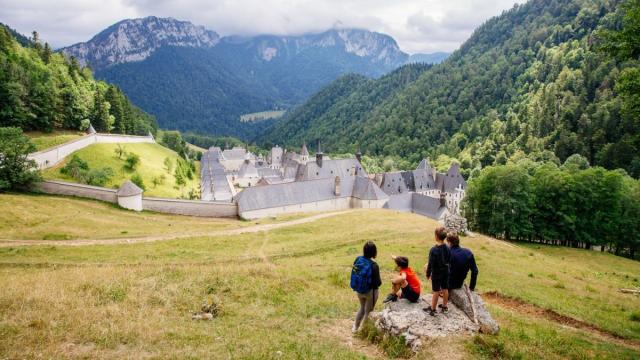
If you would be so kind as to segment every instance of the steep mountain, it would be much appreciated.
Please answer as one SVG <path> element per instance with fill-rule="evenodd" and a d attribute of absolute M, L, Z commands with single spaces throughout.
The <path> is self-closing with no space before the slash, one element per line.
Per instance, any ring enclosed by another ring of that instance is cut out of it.
<path fill-rule="evenodd" d="M 159 48 L 165 46 L 204 48 L 216 46 L 220 38 L 218 34 L 201 26 L 197 26 L 185 21 L 180 21 L 170 18 L 164 19 L 151 16 L 139 19 L 123 20 L 102 31 L 87 42 L 73 45 L 62 50 L 66 55 L 75 57 L 81 65 L 89 65 L 95 70 L 100 70 L 112 65 L 137 61 L 141 61 L 147 58 Z"/>
<path fill-rule="evenodd" d="M 457 158 L 461 163 L 464 174 L 469 175 L 473 169 L 520 159 L 524 157 L 562 161 L 574 153 L 582 154 L 590 163 L 611 168 L 622 167 L 635 176 L 640 176 L 640 125 L 637 120 L 640 107 L 637 95 L 639 66 L 638 56 L 618 60 L 602 50 L 602 31 L 630 26 L 628 33 L 633 34 L 634 25 L 623 19 L 625 9 L 637 9 L 638 0 L 627 0 L 628 6 L 623 8 L 617 0 L 531 0 L 489 20 L 477 29 L 463 45 L 446 60 L 421 74 L 415 81 L 398 89 L 381 101 L 367 103 L 351 111 L 339 111 L 353 106 L 356 89 L 335 90 L 337 99 L 326 99 L 320 108 L 314 98 L 285 118 L 263 137 L 263 141 L 294 145 L 301 138 L 320 138 L 336 152 L 352 150 L 357 143 L 368 153 L 380 155 L 400 155 L 416 163 L 425 155 L 435 158 L 440 156 Z M 349 131 L 335 132 L 333 126 L 336 122 Z M 306 118 L 307 109 L 312 109 L 315 115 L 311 121 Z M 297 126 L 301 121 L 309 125 L 303 128 Z M 382 78 L 371 82 L 373 88 Z M 282 131 L 290 126 L 295 132 Z"/>
<path fill-rule="evenodd" d="M 433 53 L 428 53 L 424 54 L 420 53 L 410 55 L 406 62 L 408 63 L 419 63 L 434 64 L 438 64 L 447 59 L 450 55 L 450 53 L 444 52 L 437 52 Z"/>
<path fill-rule="evenodd" d="M 11 31 L 6 27 L 0 24 L 0 127 L 19 127 L 26 130 L 50 131 L 56 129 L 87 129 L 90 121 L 97 131 L 144 135 L 157 130 L 155 119 L 131 104 L 118 87 L 100 81 L 95 81 L 89 68 L 81 68 L 75 60 L 70 61 L 60 54 L 53 53 L 47 43 L 42 45 L 37 36 L 24 47 L 13 37 Z"/>
<path fill-rule="evenodd" d="M 298 36 L 282 36 L 264 35 L 252 37 L 231 36 L 220 38 L 213 32 L 176 19 L 150 18 L 125 20 L 108 28 L 89 41 L 62 49 L 65 54 L 76 57 L 81 63 L 86 63 L 96 71 L 96 77 L 118 84 L 133 101 L 143 109 L 157 116 L 159 124 L 165 128 L 200 132 L 218 135 L 231 135 L 249 139 L 260 133 L 271 122 L 243 123 L 238 120 L 242 114 L 275 109 L 285 109 L 303 102 L 308 96 L 345 73 L 356 73 L 371 77 L 379 77 L 405 63 L 409 56 L 401 51 L 393 38 L 386 35 L 359 29 L 334 29 L 317 34 L 306 34 Z"/>

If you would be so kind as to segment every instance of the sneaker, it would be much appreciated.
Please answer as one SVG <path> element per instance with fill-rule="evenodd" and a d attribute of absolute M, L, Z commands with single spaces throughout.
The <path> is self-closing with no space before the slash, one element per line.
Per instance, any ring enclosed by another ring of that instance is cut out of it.
<path fill-rule="evenodd" d="M 396 294 L 389 294 L 385 299 L 383 302 L 384 303 L 393 302 L 397 301 L 398 297 Z"/>
<path fill-rule="evenodd" d="M 428 312 L 430 316 L 431 316 L 435 317 L 436 315 L 436 311 L 429 306 L 430 307 L 423 308 L 423 311 Z"/>
<path fill-rule="evenodd" d="M 353 334 L 357 333 L 358 329 L 355 324 L 353 324 L 352 329 L 352 334 Z"/>
<path fill-rule="evenodd" d="M 441 309 L 442 313 L 447 314 L 448 312 L 448 307 L 446 306 L 441 306 Z"/>

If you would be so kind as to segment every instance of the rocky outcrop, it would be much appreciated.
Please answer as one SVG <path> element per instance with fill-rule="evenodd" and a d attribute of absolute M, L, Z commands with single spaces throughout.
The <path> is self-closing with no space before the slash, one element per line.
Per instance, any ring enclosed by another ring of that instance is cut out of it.
<path fill-rule="evenodd" d="M 396 336 L 403 336 L 408 346 L 414 351 L 418 351 L 422 345 L 423 340 L 429 338 L 443 337 L 455 334 L 479 332 L 479 326 L 472 321 L 465 313 L 453 304 L 450 304 L 448 314 L 438 313 L 434 318 L 421 309 L 428 306 L 430 300 L 422 298 L 416 303 L 411 303 L 403 299 L 387 304 L 381 312 L 373 313 L 370 316 L 375 323 L 377 328 L 386 333 Z"/>
<path fill-rule="evenodd" d="M 145 18 L 124 20 L 113 25 L 103 31 L 87 42 L 73 45 L 61 50 L 68 56 L 73 56 L 83 65 L 89 65 L 95 70 L 102 69 L 115 64 L 144 60 L 156 50 L 162 46 L 197 47 L 213 47 L 219 42 L 220 38 L 216 32 L 208 30 L 201 26 L 197 26 L 185 21 L 181 21 L 171 18 L 160 18 L 151 16 Z"/>
<path fill-rule="evenodd" d="M 377 328 L 386 334 L 404 337 L 407 345 L 415 352 L 419 350 L 425 339 L 480 332 L 490 334 L 496 334 L 499 330 L 499 326 L 486 310 L 483 302 L 479 295 L 464 288 L 450 291 L 449 313 L 445 314 L 438 312 L 434 318 L 422 309 L 430 305 L 430 295 L 421 299 L 416 303 L 411 303 L 403 299 L 385 305 L 383 311 L 371 313 L 370 317 L 374 322 Z"/>
<path fill-rule="evenodd" d="M 450 231 L 455 231 L 461 234 L 466 234 L 468 231 L 468 227 L 466 218 L 455 214 L 449 214 L 445 216 L 444 222 L 444 226 Z"/>
<path fill-rule="evenodd" d="M 462 288 L 449 290 L 449 299 L 473 321 L 479 325 L 480 332 L 488 334 L 497 334 L 499 331 L 499 326 L 486 309 L 483 300 L 476 292 L 470 291 L 468 287 L 465 284 Z"/>

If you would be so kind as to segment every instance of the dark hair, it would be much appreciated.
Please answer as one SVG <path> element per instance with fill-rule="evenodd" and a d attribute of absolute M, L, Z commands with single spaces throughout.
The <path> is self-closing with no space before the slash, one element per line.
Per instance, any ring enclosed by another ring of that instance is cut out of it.
<path fill-rule="evenodd" d="M 447 232 L 445 228 L 446 227 L 441 226 L 435 229 L 435 234 L 439 240 L 444 241 L 447 237 Z"/>
<path fill-rule="evenodd" d="M 460 242 L 459 236 L 457 232 L 456 231 L 452 231 L 447 234 L 447 240 L 451 245 L 452 246 L 459 246 Z"/>
<path fill-rule="evenodd" d="M 374 242 L 373 241 L 369 241 L 364 245 L 363 250 L 363 255 L 364 257 L 369 259 L 374 258 L 377 256 L 377 248 Z"/>
<path fill-rule="evenodd" d="M 396 265 L 403 269 L 408 267 L 409 265 L 409 261 L 407 257 L 403 256 L 398 256 L 394 259 L 396 264 Z"/>

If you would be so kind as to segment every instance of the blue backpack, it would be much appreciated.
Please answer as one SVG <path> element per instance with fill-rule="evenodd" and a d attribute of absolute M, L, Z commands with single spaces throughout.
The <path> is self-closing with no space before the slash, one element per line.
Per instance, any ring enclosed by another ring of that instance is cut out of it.
<path fill-rule="evenodd" d="M 351 274 L 351 280 L 350 285 L 353 290 L 361 294 L 364 294 L 371 290 L 372 276 L 372 261 L 362 256 L 358 256 L 354 262 Z"/>

